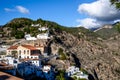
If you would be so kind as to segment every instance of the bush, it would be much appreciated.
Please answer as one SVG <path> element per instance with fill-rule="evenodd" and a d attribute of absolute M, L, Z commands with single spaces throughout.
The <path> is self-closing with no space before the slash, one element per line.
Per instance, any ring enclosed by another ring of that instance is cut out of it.
<path fill-rule="evenodd" d="M 58 73 L 56 77 L 56 80 L 66 80 L 65 77 L 65 71 L 64 70 L 60 70 L 59 72 L 58 70 Z"/>
<path fill-rule="evenodd" d="M 60 56 L 61 61 L 62 60 L 66 60 L 66 56 L 64 52 L 63 54 L 63 49 L 61 48 L 59 48 L 58 53 Z"/>
<path fill-rule="evenodd" d="M 24 32 L 22 31 L 17 31 L 15 35 L 15 38 L 18 39 L 24 38 Z"/>

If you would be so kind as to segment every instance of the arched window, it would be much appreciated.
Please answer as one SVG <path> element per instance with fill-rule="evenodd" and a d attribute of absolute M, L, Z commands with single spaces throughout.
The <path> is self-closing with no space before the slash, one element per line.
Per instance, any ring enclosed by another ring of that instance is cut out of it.
<path fill-rule="evenodd" d="M 27 50 L 27 54 L 29 55 L 29 50 Z"/>
<path fill-rule="evenodd" d="M 21 55 L 21 50 L 19 50 L 19 55 Z"/>
<path fill-rule="evenodd" d="M 24 51 L 24 55 L 26 53 L 25 49 Z"/>

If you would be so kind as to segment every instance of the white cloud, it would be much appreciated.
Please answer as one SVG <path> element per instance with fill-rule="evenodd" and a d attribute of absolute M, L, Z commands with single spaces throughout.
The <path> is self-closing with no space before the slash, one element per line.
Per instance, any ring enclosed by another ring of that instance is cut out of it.
<path fill-rule="evenodd" d="M 16 6 L 16 8 L 20 13 L 27 14 L 29 13 L 29 10 L 26 8 L 22 6 Z"/>
<path fill-rule="evenodd" d="M 120 22 L 120 19 L 116 20 L 115 19 L 114 23 L 119 22 Z"/>
<path fill-rule="evenodd" d="M 82 25 L 84 27 L 90 29 L 88 28 L 96 27 L 100 27 L 101 25 L 102 24 L 98 23 L 96 19 L 88 18 L 84 18 L 86 19 L 79 19 L 76 21 L 80 23 L 81 24 L 77 26 L 81 26 Z"/>
<path fill-rule="evenodd" d="M 13 12 L 14 10 L 15 9 L 5 8 L 3 9 L 7 12 Z"/>
<path fill-rule="evenodd" d="M 21 13 L 26 14 L 30 13 L 28 9 L 22 6 L 17 6 L 14 8 L 5 8 L 3 9 L 7 12 L 17 12 L 17 11 Z"/>
<path fill-rule="evenodd" d="M 86 22 L 90 21 L 88 25 L 87 26 L 90 24 L 91 26 L 96 27 L 98 24 L 98 26 L 101 25 L 113 22 L 116 20 L 120 19 L 120 11 L 115 8 L 115 6 L 111 5 L 112 4 L 108 1 L 110 0 L 97 0 L 97 1 L 90 3 L 86 3 L 79 5 L 78 10 L 78 11 L 81 15 L 82 13 L 87 15 L 91 18 L 84 19 L 79 22 L 81 23 L 85 22 L 88 21 Z"/>

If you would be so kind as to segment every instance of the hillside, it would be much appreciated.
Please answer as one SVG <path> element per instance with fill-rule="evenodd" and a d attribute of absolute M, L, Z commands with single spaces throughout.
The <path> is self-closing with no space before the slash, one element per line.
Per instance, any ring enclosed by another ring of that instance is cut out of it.
<path fill-rule="evenodd" d="M 120 77 L 119 67 L 120 69 L 120 48 L 119 50 L 120 45 L 117 44 L 120 44 L 119 39 L 120 41 L 120 34 L 119 37 L 115 40 L 106 40 L 102 41 L 96 40 L 90 40 L 90 41 L 84 38 L 80 38 L 76 37 L 75 36 L 70 34 L 63 31 L 64 32 L 58 33 L 54 33 L 56 37 L 51 45 L 52 51 L 55 51 L 55 53 L 57 48 L 59 50 L 61 48 L 63 49 L 64 53 L 66 56 L 68 61 L 64 61 L 66 65 L 69 62 L 77 66 L 82 66 L 80 67 L 84 68 L 91 74 L 95 77 L 95 80 L 96 80 L 97 80 L 97 76 L 100 80 L 118 80 L 120 79 L 119 75 Z M 56 62 L 51 61 L 52 63 L 56 65 L 60 66 L 63 64 L 57 64 L 60 63 L 56 61 Z M 92 79 L 90 80 L 94 80 L 94 79 Z M 85 37 L 87 37 L 86 35 Z M 114 49 L 113 47 L 114 45 Z"/>
<path fill-rule="evenodd" d="M 104 39 L 116 38 L 114 37 L 117 36 L 119 33 L 120 28 L 119 30 L 119 28 L 120 24 L 118 23 L 117 23 L 113 25 L 105 25 L 102 27 L 101 27 L 94 31 L 95 33 L 99 35 Z"/>
<path fill-rule="evenodd" d="M 18 39 L 24 38 L 24 36 L 27 32 L 27 34 L 32 34 L 30 35 L 35 36 L 39 33 L 40 33 L 38 29 L 40 27 L 42 27 L 47 26 L 50 30 L 55 29 L 55 31 L 62 32 L 60 31 L 65 31 L 77 37 L 85 38 L 85 34 L 87 37 L 86 37 L 88 40 L 95 39 L 100 36 L 95 33 L 89 30 L 82 27 L 77 28 L 73 27 L 75 28 L 71 28 L 63 26 L 62 26 L 54 22 L 44 20 L 40 19 L 36 20 L 32 20 L 27 18 L 16 18 L 12 20 L 3 26 L 3 27 L 0 31 L 4 38 L 5 37 L 7 38 L 12 37 Z M 41 25 L 37 27 L 31 26 L 33 24 L 39 24 Z M 52 34 L 52 31 L 51 32 Z"/>
<path fill-rule="evenodd" d="M 54 36 L 53 37 L 50 44 L 51 49 L 51 53 L 55 53 L 60 52 L 60 54 L 64 55 L 62 57 L 62 62 L 63 60 L 64 64 L 54 61 L 51 60 L 50 63 L 57 66 L 58 67 L 64 66 L 69 62 L 73 65 L 84 68 L 90 75 L 94 77 L 95 78 L 90 80 L 95 80 L 119 80 L 120 78 L 120 44 L 120 35 L 117 30 L 119 30 L 119 29 L 118 25 L 117 28 L 114 29 L 110 27 L 109 28 L 105 28 L 105 27 L 100 29 L 95 32 L 93 32 L 89 30 L 82 27 L 74 28 L 73 28 L 62 26 L 54 22 L 43 20 L 42 19 L 34 20 L 29 19 L 25 18 L 17 18 L 12 20 L 3 27 L 2 28 L 0 31 L 3 36 L 1 39 L 3 38 L 10 39 L 14 38 L 19 39 L 23 38 L 25 33 L 29 33 L 34 36 L 36 36 L 36 34 L 41 33 L 38 31 L 38 27 L 37 27 L 33 26 L 30 25 L 33 24 L 38 24 L 42 25 L 40 26 L 39 27 L 43 26 L 47 26 L 48 27 L 50 31 L 50 35 Z M 112 34 L 112 37 L 115 37 L 115 39 L 109 39 L 111 36 Z M 113 25 L 116 26 L 116 25 L 117 24 Z M 115 36 L 114 34 L 115 32 Z M 102 33 L 104 34 L 101 34 Z M 110 34 L 107 34 L 108 33 Z"/>

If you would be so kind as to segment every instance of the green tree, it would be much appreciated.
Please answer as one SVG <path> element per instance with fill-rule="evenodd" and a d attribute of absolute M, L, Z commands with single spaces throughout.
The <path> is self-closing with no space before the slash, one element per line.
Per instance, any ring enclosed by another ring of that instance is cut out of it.
<path fill-rule="evenodd" d="M 120 34 L 120 23 L 116 25 L 115 26 L 115 27 Z"/>
<path fill-rule="evenodd" d="M 59 48 L 58 53 L 60 55 L 60 59 L 65 60 L 66 60 L 66 56 L 64 52 L 63 54 L 63 49 L 61 48 Z"/>
<path fill-rule="evenodd" d="M 1 55 L 6 55 L 6 52 L 1 51 L 0 54 Z"/>
<path fill-rule="evenodd" d="M 65 77 L 65 71 L 64 70 L 60 70 L 59 72 L 58 70 L 58 75 L 56 76 L 56 80 L 66 80 Z"/>
<path fill-rule="evenodd" d="M 115 5 L 117 9 L 120 9 L 120 1 L 118 0 L 110 0 L 111 4 Z"/>
<path fill-rule="evenodd" d="M 24 32 L 30 33 L 30 29 L 31 28 L 28 27 L 24 28 Z"/>
<path fill-rule="evenodd" d="M 15 35 L 15 38 L 18 39 L 24 38 L 24 32 L 22 31 L 17 31 Z"/>

